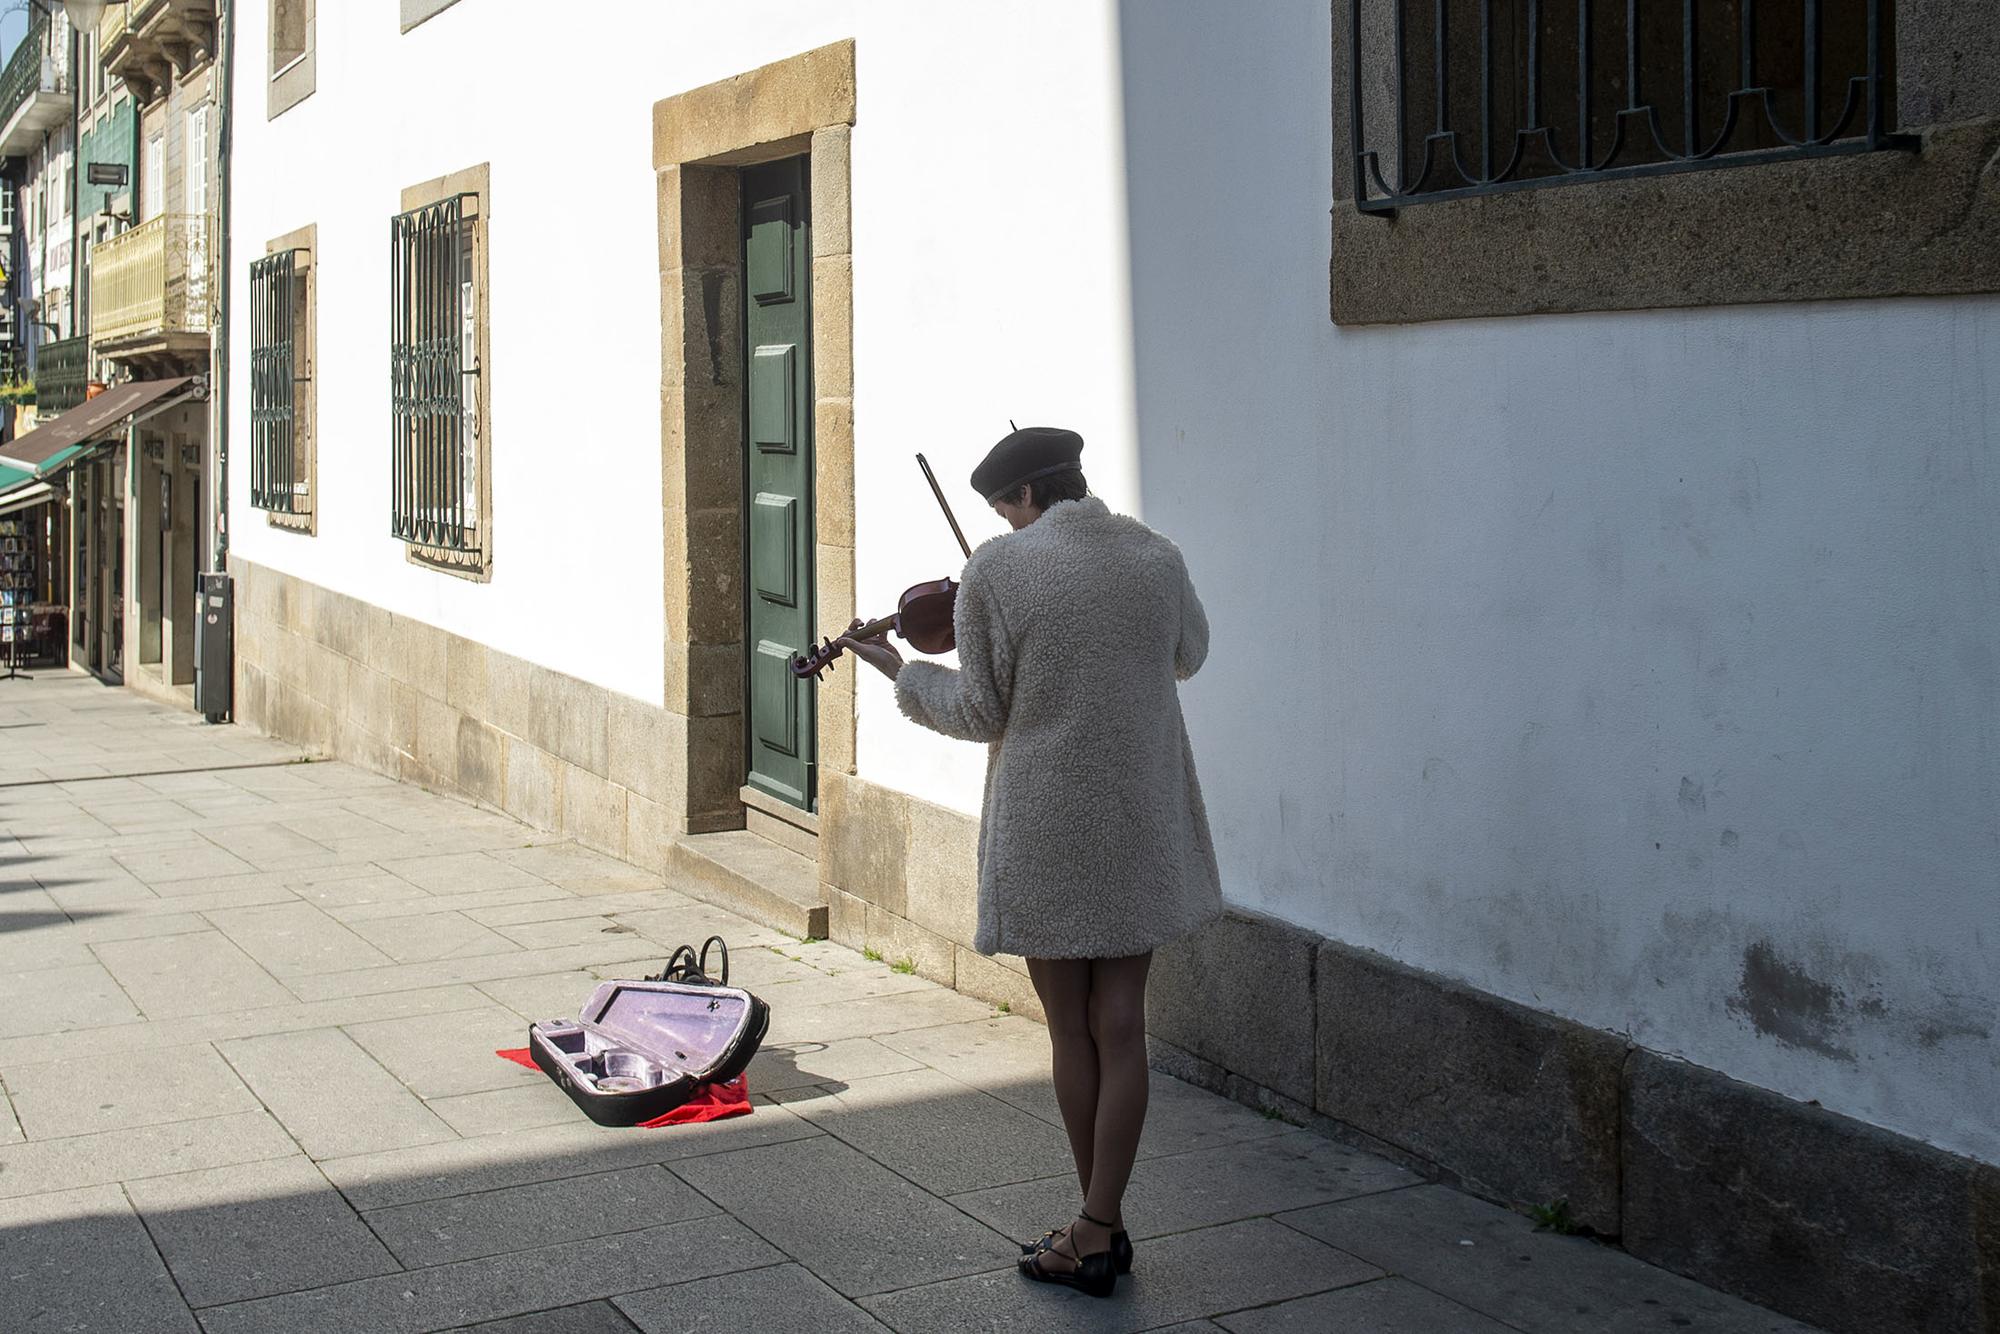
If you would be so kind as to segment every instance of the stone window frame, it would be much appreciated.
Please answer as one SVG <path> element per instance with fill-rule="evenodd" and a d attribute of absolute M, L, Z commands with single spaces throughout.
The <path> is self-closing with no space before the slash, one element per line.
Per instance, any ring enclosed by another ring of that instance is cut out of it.
<path fill-rule="evenodd" d="M 400 31 L 406 33 L 433 17 L 456 4 L 459 0 L 400 0 Z"/>
<path fill-rule="evenodd" d="M 814 445 L 815 611 L 818 626 L 845 626 L 854 614 L 854 540 L 852 300 L 850 148 L 856 96 L 854 42 L 844 40 L 661 100 L 653 107 L 653 163 L 658 179 L 662 344 L 662 483 L 665 621 L 665 707 L 681 732 L 670 758 L 683 808 L 672 813 L 677 833 L 693 834 L 745 827 L 744 767 L 742 399 L 738 167 L 810 153 Z M 822 778 L 854 771 L 854 673 L 837 673 L 817 690 L 816 762 Z"/>
<path fill-rule="evenodd" d="M 294 429 L 298 437 L 294 452 L 302 456 L 299 470 L 304 479 L 304 507 L 293 512 L 265 511 L 268 527 L 316 537 L 318 508 L 317 463 L 316 373 L 317 319 L 316 274 L 317 224 L 309 224 L 265 243 L 266 256 L 288 250 L 296 252 L 295 279 L 301 286 L 301 314 L 295 313 L 294 367 L 301 362 L 308 368 L 302 379 L 295 372 Z"/>
<path fill-rule="evenodd" d="M 267 119 L 273 119 L 312 94 L 316 88 L 316 0 L 268 0 L 268 62 Z M 279 50 L 280 7 L 289 7 L 302 16 L 299 49 L 295 52 Z"/>
<path fill-rule="evenodd" d="M 492 401 L 490 335 L 491 316 L 490 247 L 490 162 L 485 162 L 402 189 L 398 213 L 407 213 L 456 195 L 474 196 L 474 286 L 476 349 L 479 371 L 479 394 L 475 417 L 478 436 L 477 468 L 476 548 L 462 551 L 402 540 L 408 563 L 480 583 L 491 582 L 495 550 L 492 493 Z"/>
<path fill-rule="evenodd" d="M 1973 0 L 1900 0 L 1896 8 L 1897 128 L 1919 138 L 1918 148 L 1559 185 L 1477 197 L 1423 202 L 1388 214 L 1363 214 L 1354 206 L 1348 99 L 1348 0 L 1331 0 L 1333 165 L 1329 310 L 1338 325 L 1400 324 L 1463 318 L 1816 300 L 1951 295 L 2000 291 L 2000 26 L 1975 13 Z"/>

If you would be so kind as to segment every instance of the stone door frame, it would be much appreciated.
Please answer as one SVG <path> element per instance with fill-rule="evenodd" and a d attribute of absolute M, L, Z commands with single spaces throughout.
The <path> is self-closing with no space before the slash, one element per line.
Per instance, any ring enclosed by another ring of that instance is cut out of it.
<path fill-rule="evenodd" d="M 849 39 L 658 101 L 653 108 L 653 163 L 658 179 L 662 352 L 661 380 L 665 710 L 685 724 L 668 764 L 681 770 L 682 808 L 669 815 L 686 835 L 743 827 L 744 713 L 742 307 L 738 167 L 810 153 L 812 311 L 811 356 L 814 369 L 816 619 L 819 627 L 846 626 L 853 608 L 854 522 L 849 149 L 855 110 L 854 43 Z M 816 754 L 820 775 L 853 773 L 855 712 L 852 673 L 830 674 L 819 688 Z"/>

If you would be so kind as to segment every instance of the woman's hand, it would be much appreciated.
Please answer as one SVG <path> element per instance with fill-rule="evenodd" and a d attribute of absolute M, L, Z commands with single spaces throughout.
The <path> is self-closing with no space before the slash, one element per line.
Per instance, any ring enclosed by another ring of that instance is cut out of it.
<path fill-rule="evenodd" d="M 849 633 L 834 641 L 851 654 L 875 667 L 892 681 L 896 679 L 903 665 L 900 653 L 889 641 L 886 632 L 867 639 L 852 638 L 852 632 L 865 623 L 857 617 L 849 626 Z"/>

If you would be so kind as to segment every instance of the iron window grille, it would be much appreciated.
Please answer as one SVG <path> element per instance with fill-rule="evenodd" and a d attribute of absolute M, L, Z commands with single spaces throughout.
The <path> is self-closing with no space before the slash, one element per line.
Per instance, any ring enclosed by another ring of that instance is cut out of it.
<path fill-rule="evenodd" d="M 1349 112 L 1356 206 L 1376 214 L 1419 203 L 1536 187 L 1913 146 L 1914 138 L 1892 132 L 1892 0 L 1348 0 Z"/>
<path fill-rule="evenodd" d="M 478 321 L 478 195 L 465 192 L 400 215 L 392 219 L 392 396 L 394 428 L 392 471 L 392 528 L 395 536 L 418 547 L 448 555 L 479 552 L 480 455 Z"/>
<path fill-rule="evenodd" d="M 253 507 L 281 514 L 303 514 L 310 508 L 307 427 L 301 412 L 301 385 L 308 379 L 305 277 L 299 250 L 283 250 L 258 259 L 251 266 L 251 486 Z"/>

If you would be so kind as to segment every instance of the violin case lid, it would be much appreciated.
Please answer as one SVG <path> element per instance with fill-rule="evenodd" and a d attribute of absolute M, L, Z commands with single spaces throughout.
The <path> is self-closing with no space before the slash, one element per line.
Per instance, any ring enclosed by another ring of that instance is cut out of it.
<path fill-rule="evenodd" d="M 535 1063 L 594 1123 L 624 1127 L 655 1118 L 687 1102 L 703 1084 L 728 1082 L 742 1072 L 758 1049 L 769 1025 L 768 1006 L 749 992 L 723 985 L 647 980 L 611 980 L 598 985 L 574 1019 L 550 1019 L 529 1025 L 529 1048 Z"/>

